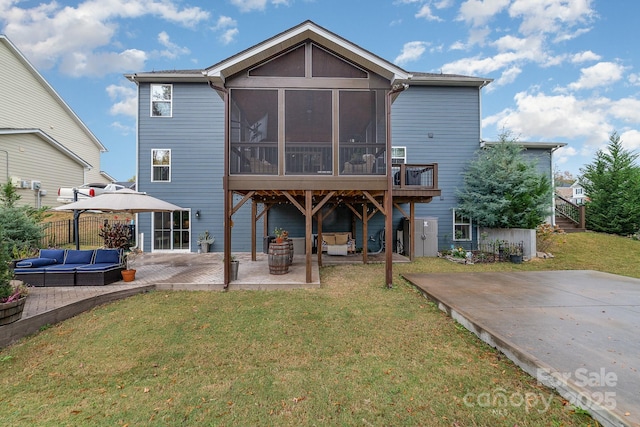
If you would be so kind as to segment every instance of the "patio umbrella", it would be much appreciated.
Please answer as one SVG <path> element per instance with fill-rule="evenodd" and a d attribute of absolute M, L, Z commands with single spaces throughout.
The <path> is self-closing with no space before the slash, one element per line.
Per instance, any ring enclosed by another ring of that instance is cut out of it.
<path fill-rule="evenodd" d="M 145 193 L 136 191 L 129 189 L 122 189 L 117 191 L 104 193 L 98 196 L 81 200 L 54 208 L 51 210 L 60 211 L 74 211 L 74 224 L 76 240 L 76 248 L 79 248 L 78 220 L 80 213 L 87 211 L 120 212 L 127 212 L 133 214 L 143 212 L 170 212 L 184 209 L 176 205 L 151 196 Z"/>

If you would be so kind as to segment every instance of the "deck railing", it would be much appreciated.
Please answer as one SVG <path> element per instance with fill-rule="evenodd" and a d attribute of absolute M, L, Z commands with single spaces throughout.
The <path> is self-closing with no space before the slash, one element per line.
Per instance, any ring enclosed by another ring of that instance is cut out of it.
<path fill-rule="evenodd" d="M 432 164 L 392 164 L 393 183 L 395 189 L 422 189 L 426 188 L 433 189 L 438 189 L 438 166 L 437 162 Z"/>
<path fill-rule="evenodd" d="M 578 228 L 584 229 L 586 227 L 585 214 L 585 206 L 575 204 L 559 195 L 555 195 L 555 209 L 556 215 L 559 215 L 569 220 L 576 225 L 577 229 Z"/>

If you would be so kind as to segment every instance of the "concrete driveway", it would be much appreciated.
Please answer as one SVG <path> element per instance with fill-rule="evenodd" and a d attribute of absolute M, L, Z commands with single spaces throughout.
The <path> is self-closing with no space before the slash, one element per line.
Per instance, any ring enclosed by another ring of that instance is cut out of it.
<path fill-rule="evenodd" d="M 572 404 L 588 411 L 597 420 L 605 426 L 640 426 L 640 280 L 606 273 L 591 271 L 550 271 L 544 272 L 460 273 L 434 274 L 408 274 L 403 276 L 420 289 L 443 310 L 490 345 L 497 348 L 524 370 L 546 385 L 554 389 Z"/>

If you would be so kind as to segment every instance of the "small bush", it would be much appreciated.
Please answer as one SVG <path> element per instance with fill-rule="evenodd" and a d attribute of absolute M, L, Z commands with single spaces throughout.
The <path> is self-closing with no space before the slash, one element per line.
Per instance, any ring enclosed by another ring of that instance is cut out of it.
<path fill-rule="evenodd" d="M 539 252 L 550 253 L 560 244 L 564 243 L 564 239 L 562 236 L 566 233 L 557 226 L 553 226 L 548 223 L 540 224 L 536 229 L 536 247 Z"/>

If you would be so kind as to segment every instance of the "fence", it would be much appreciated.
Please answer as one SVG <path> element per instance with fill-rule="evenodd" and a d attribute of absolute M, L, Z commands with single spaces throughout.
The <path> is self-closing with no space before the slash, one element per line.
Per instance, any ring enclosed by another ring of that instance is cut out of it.
<path fill-rule="evenodd" d="M 73 219 L 47 222 L 44 231 L 44 236 L 41 242 L 41 247 L 59 247 L 75 243 L 74 223 Z M 95 217 L 79 217 L 79 236 L 80 246 L 99 247 L 104 244 L 103 240 L 99 235 L 100 228 L 109 220 L 107 219 Z M 132 244 L 134 244 L 135 238 L 135 225 L 129 225 L 131 233 Z M 111 220 L 110 224 L 129 224 L 124 220 Z"/>

